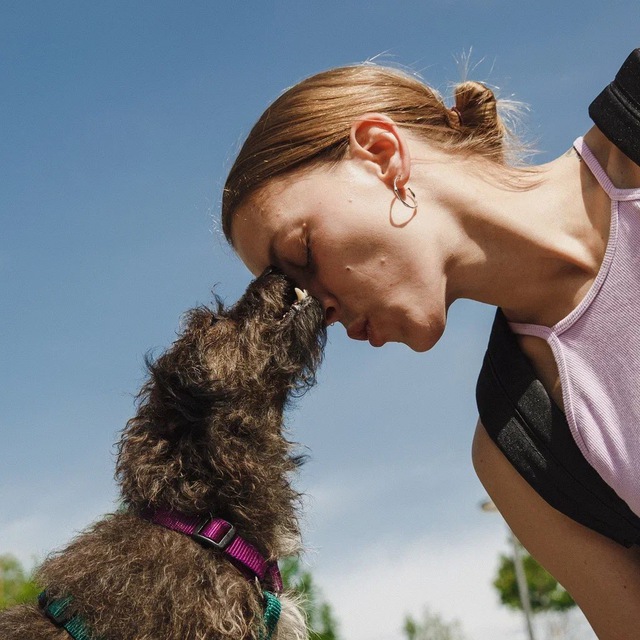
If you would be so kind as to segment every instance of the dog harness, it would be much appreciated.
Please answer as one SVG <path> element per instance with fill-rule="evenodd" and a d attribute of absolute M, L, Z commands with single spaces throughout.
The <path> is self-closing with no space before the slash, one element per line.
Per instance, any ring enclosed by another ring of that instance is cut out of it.
<path fill-rule="evenodd" d="M 158 510 L 148 519 L 154 523 L 189 536 L 203 545 L 223 552 L 240 565 L 240 569 L 245 573 L 249 573 L 251 578 L 256 577 L 261 583 L 266 581 L 274 592 L 278 593 L 282 591 L 283 585 L 277 562 L 267 562 L 256 548 L 238 535 L 234 526 L 227 521 L 220 518 L 209 517 L 204 519 L 197 516 L 191 516 L 168 510 Z"/>
<path fill-rule="evenodd" d="M 270 640 L 279 620 L 281 612 L 281 603 L 276 594 L 283 590 L 283 583 L 277 562 L 267 562 L 256 548 L 238 535 L 234 526 L 227 521 L 220 518 L 209 517 L 204 519 L 167 510 L 159 510 L 147 517 L 150 522 L 189 536 L 195 541 L 224 553 L 230 557 L 248 579 L 257 578 L 260 583 L 267 583 L 274 592 L 264 589 L 262 593 L 264 600 L 264 612 L 263 619 L 266 633 L 260 635 L 261 640 Z M 52 600 L 45 591 L 39 595 L 38 602 L 45 615 L 57 626 L 65 629 L 74 640 L 103 640 L 93 636 L 83 619 L 70 611 L 72 596 Z"/>
<path fill-rule="evenodd" d="M 57 626 L 65 629 L 74 640 L 103 640 L 92 635 L 83 619 L 78 615 L 70 612 L 70 607 L 73 600 L 71 596 L 59 599 L 51 599 L 45 591 L 39 594 L 38 601 L 39 605 L 47 617 Z M 266 635 L 261 635 L 261 640 L 270 640 L 279 620 L 281 609 L 280 600 L 272 593 L 264 591 L 263 595 L 265 600 L 264 622 L 266 630 Z"/>
<path fill-rule="evenodd" d="M 69 609 L 72 601 L 72 597 L 67 597 L 59 599 L 51 599 L 45 590 L 38 596 L 38 604 L 48 618 L 57 626 L 65 629 L 74 640 L 100 640 L 92 635 L 81 617 L 75 614 L 70 613 Z"/>
<path fill-rule="evenodd" d="M 255 578 L 261 583 L 266 582 L 275 593 L 280 593 L 283 589 L 282 578 L 276 561 L 266 561 L 260 552 L 252 545 L 238 535 L 234 526 L 224 519 L 211 516 L 204 518 L 186 515 L 176 511 L 159 509 L 148 519 L 153 523 L 189 536 L 206 547 L 210 547 L 223 552 L 233 560 L 248 579 Z M 267 636 L 261 636 L 261 640 L 270 640 L 279 620 L 281 612 L 281 602 L 275 594 L 268 590 L 262 591 L 265 604 L 264 621 Z"/>

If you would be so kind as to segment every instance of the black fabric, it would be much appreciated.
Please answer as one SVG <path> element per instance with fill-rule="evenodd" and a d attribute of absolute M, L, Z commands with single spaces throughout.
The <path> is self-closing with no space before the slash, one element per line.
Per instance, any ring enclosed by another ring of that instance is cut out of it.
<path fill-rule="evenodd" d="M 636 49 L 630 54 L 612 82 L 605 88 L 591 104 L 589 108 L 590 117 L 607 138 L 635 163 L 640 165 L 640 49 Z"/>
<path fill-rule="evenodd" d="M 536 375 L 528 359 L 521 351 L 503 313 L 498 309 L 494 322 L 487 350 L 476 388 L 476 397 L 481 421 L 490 436 L 520 474 L 536 491 L 550 505 L 576 521 L 626 546 L 640 543 L 640 518 L 633 513 L 627 505 L 600 477 L 582 455 L 573 438 L 564 414 L 551 399 Z"/>

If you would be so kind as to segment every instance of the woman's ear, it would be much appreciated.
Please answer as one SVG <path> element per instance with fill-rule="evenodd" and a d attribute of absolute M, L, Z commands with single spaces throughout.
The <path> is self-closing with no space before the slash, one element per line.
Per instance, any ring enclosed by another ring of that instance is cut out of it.
<path fill-rule="evenodd" d="M 393 188 L 395 180 L 398 187 L 402 188 L 410 177 L 411 161 L 407 142 L 404 135 L 394 121 L 388 116 L 378 113 L 366 113 L 352 123 L 350 132 L 349 147 L 350 156 L 364 161 L 369 167 L 389 188 Z"/>

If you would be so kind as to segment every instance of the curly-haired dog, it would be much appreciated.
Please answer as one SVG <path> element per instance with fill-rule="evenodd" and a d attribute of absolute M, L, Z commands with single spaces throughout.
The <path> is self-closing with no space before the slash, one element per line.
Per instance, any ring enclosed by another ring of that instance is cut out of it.
<path fill-rule="evenodd" d="M 299 640 L 306 637 L 303 616 L 287 594 L 273 595 L 280 587 L 276 559 L 299 552 L 298 494 L 290 483 L 290 475 L 300 462 L 282 433 L 283 411 L 290 395 L 312 384 L 326 337 L 322 308 L 311 296 L 298 301 L 291 281 L 270 269 L 251 283 L 243 297 L 230 309 L 197 308 L 188 314 L 185 330 L 168 351 L 149 365 L 150 377 L 141 390 L 137 414 L 128 423 L 120 439 L 116 473 L 121 489 L 123 508 L 93 525 L 41 565 L 36 580 L 45 589 L 38 604 L 14 607 L 0 614 L 0 639 L 7 640 L 85 640 L 173 640 L 268 639 L 275 625 L 274 639 Z"/>

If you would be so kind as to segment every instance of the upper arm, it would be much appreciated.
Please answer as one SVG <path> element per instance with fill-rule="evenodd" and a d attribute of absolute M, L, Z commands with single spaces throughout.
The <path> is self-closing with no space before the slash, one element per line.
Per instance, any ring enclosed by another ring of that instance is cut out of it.
<path fill-rule="evenodd" d="M 574 521 L 547 504 L 516 471 L 488 435 L 480 421 L 477 426 L 473 444 L 472 456 L 477 475 L 512 530 L 526 548 L 571 594 L 583 611 L 601 640 L 628 640 L 637 634 L 637 626 L 640 619 L 640 550 L 637 546 L 628 549 Z"/>

